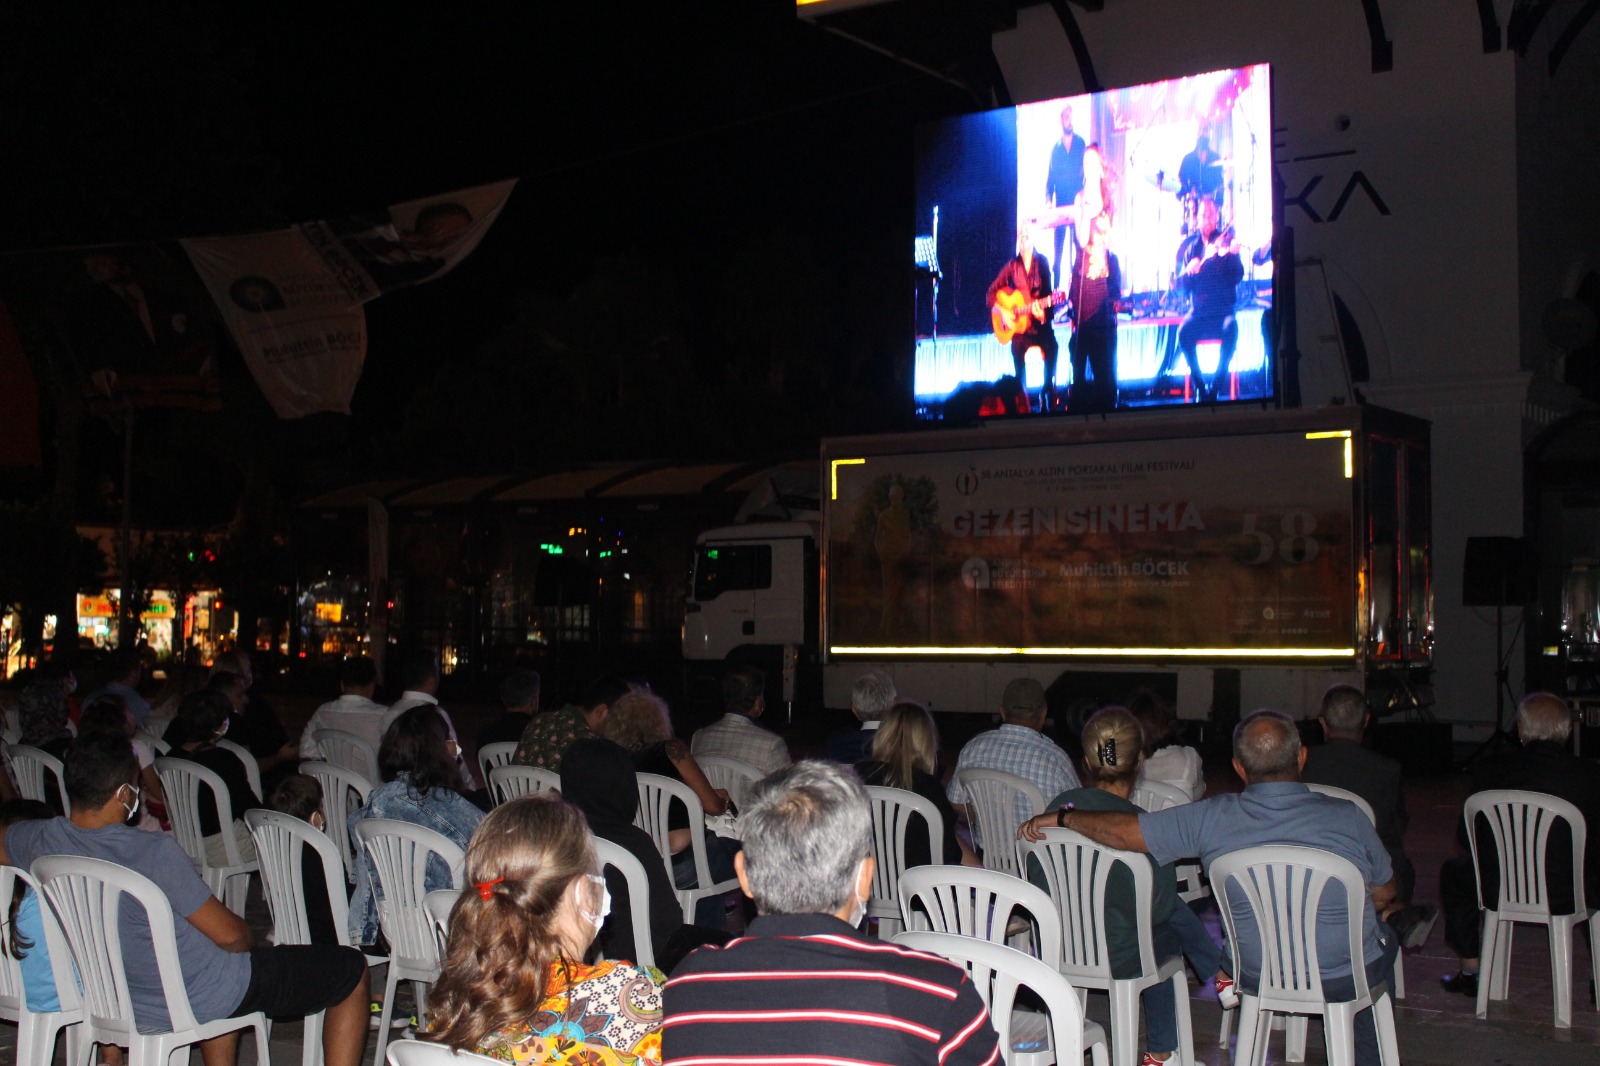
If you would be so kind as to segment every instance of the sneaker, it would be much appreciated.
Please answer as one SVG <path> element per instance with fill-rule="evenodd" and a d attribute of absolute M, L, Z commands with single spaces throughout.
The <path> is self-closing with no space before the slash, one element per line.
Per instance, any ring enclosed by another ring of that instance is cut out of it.
<path fill-rule="evenodd" d="M 373 1030 L 380 1029 L 383 1005 L 381 1001 L 374 1000 L 369 1003 L 369 1028 Z M 399 1030 L 415 1024 L 415 1017 L 396 1015 L 390 1019 L 390 1029 Z"/>
<path fill-rule="evenodd" d="M 1219 1004 L 1225 1010 L 1236 1009 L 1240 1003 L 1240 997 L 1235 987 L 1235 983 L 1231 978 L 1217 977 L 1214 981 L 1214 986 Z"/>
<path fill-rule="evenodd" d="M 1478 992 L 1479 976 L 1477 972 L 1458 971 L 1454 974 L 1441 977 L 1440 982 L 1444 991 L 1476 998 Z"/>
<path fill-rule="evenodd" d="M 1438 915 L 1437 908 L 1427 904 L 1407 906 L 1395 914 L 1389 923 L 1403 948 L 1414 948 L 1422 946 L 1431 932 Z"/>
<path fill-rule="evenodd" d="M 1152 1053 L 1147 1051 L 1142 1054 L 1140 1066 L 1167 1066 L 1174 1061 L 1171 1053 L 1167 1058 L 1163 1059 L 1155 1057 Z"/>

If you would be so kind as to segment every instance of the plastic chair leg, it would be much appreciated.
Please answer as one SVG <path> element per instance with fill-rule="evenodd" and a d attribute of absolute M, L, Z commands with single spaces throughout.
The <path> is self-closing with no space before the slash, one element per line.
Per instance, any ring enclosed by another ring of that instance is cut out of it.
<path fill-rule="evenodd" d="M 1325 1043 L 1328 1066 L 1354 1066 L 1354 1014 L 1345 1004 L 1329 1004 L 1324 1018 Z M 1300 1023 L 1302 1040 L 1305 1031 L 1303 1027 L 1307 1020 L 1305 1016 L 1296 1016 L 1291 1020 L 1290 1033 L 1294 1032 L 1294 1023 Z M 1303 1058 L 1304 1048 L 1302 1043 L 1301 1053 Z"/>
<path fill-rule="evenodd" d="M 1509 999 L 1509 989 L 1515 922 L 1502 920 L 1499 924 L 1500 930 L 1497 940 L 1497 961 L 1492 998 L 1503 1001 Z"/>
<path fill-rule="evenodd" d="M 1229 1010 L 1221 1007 L 1222 1012 L 1219 1030 L 1219 1041 L 1218 1046 L 1223 1049 L 1227 1049 L 1229 1045 L 1232 1025 L 1238 1010 Z"/>
<path fill-rule="evenodd" d="M 1400 1058 L 1392 997 L 1383 995 L 1372 1007 L 1378 1040 L 1381 1066 L 1400 1066 Z"/>
<path fill-rule="evenodd" d="M 1486 1018 L 1488 1005 L 1496 978 L 1499 961 L 1498 942 L 1500 938 L 1500 923 L 1494 911 L 1483 913 L 1480 941 L 1480 974 L 1476 1005 L 1476 1016 L 1481 1019 Z"/>
<path fill-rule="evenodd" d="M 1596 1010 L 1600 1010 L 1600 931 L 1597 931 L 1597 915 L 1592 912 L 1587 921 L 1588 926 L 1591 969 L 1591 989 L 1594 999 L 1593 1005 Z"/>
<path fill-rule="evenodd" d="M 385 1055 L 387 1047 L 391 1020 L 399 979 L 397 965 L 391 964 L 388 968 L 379 1025 L 374 1038 L 375 1049 L 374 1066 L 385 1066 Z"/>
<path fill-rule="evenodd" d="M 302 1066 L 318 1066 L 323 1060 L 322 1038 L 325 1018 L 325 1012 L 318 1012 L 304 1018 Z"/>
<path fill-rule="evenodd" d="M 1139 1060 L 1138 1051 L 1139 1017 L 1139 992 L 1133 981 L 1113 981 L 1110 988 L 1111 1054 L 1113 1066 L 1134 1066 Z"/>
<path fill-rule="evenodd" d="M 1284 1018 L 1285 1042 L 1285 1062 L 1302 1063 L 1306 1058 L 1306 1049 L 1308 1041 L 1309 1017 L 1305 1015 L 1290 1015 Z"/>
<path fill-rule="evenodd" d="M 1174 986 L 1175 1016 L 1179 1041 L 1179 1059 L 1183 1066 L 1195 1066 L 1195 1051 L 1190 1002 L 1190 991 L 1188 987 L 1187 972 L 1181 965 L 1170 979 Z"/>
<path fill-rule="evenodd" d="M 1572 941 L 1573 925 L 1571 916 L 1551 916 L 1548 927 L 1550 946 L 1555 1024 L 1557 1028 L 1570 1029 L 1572 1021 Z"/>
<path fill-rule="evenodd" d="M 1252 996 L 1241 996 L 1241 1005 L 1237 1012 L 1239 1025 L 1238 1042 L 1232 1057 L 1233 1066 L 1254 1066 L 1257 1060 L 1264 1059 L 1263 1052 L 1270 1016 L 1260 1011 L 1259 1000 Z"/>
<path fill-rule="evenodd" d="M 1406 997 L 1405 989 L 1404 956 L 1403 951 L 1397 952 L 1393 969 L 1393 995 L 1396 1000 L 1403 1001 Z"/>

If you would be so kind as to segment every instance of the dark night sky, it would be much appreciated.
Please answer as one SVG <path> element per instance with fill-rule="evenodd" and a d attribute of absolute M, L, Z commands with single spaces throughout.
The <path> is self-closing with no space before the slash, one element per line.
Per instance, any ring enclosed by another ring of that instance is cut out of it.
<path fill-rule="evenodd" d="M 815 292 L 881 292 L 883 316 L 838 327 L 879 361 L 874 386 L 889 384 L 910 343 L 911 140 L 916 121 L 975 107 L 969 96 L 797 20 L 790 2 L 679 3 L 643 16 L 627 6 L 537 4 L 424 8 L 199 4 L 95 5 L 0 11 L 0 134 L 8 144 L 12 212 L 0 234 L 0 250 L 260 230 L 510 177 L 522 180 L 505 213 L 475 254 L 449 277 L 369 304 L 369 357 L 352 419 L 316 425 L 311 435 L 337 438 L 349 461 L 328 464 L 328 478 L 379 473 L 396 457 L 391 424 L 438 380 L 441 362 L 477 349 L 514 327 L 522 303 L 565 299 L 596 279 L 639 278 L 649 291 L 618 293 L 616 313 L 674 316 L 693 350 L 710 360 L 742 357 L 720 320 L 731 279 L 741 301 L 758 292 L 775 323 L 814 313 Z M 827 284 L 791 284 L 789 249 Z M 282 451 L 293 455 L 309 427 L 275 427 Z M 876 399 L 889 416 L 910 407 L 908 395 Z M 752 445 L 732 438 L 728 453 Z"/>

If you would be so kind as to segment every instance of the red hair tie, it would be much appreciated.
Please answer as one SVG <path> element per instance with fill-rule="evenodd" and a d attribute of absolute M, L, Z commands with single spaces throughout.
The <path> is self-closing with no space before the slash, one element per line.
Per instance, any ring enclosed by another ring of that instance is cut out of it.
<path fill-rule="evenodd" d="M 475 883 L 481 897 L 485 901 L 490 900 L 493 894 L 492 889 L 494 885 L 501 883 L 505 880 L 503 876 L 486 881 Z"/>

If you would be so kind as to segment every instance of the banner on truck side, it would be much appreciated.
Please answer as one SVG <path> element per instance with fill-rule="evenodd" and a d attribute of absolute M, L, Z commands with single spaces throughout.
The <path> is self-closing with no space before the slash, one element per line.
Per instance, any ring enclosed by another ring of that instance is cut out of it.
<path fill-rule="evenodd" d="M 835 465 L 836 495 L 827 515 L 827 643 L 831 654 L 955 654 L 1345 656 L 1355 653 L 1357 601 L 1350 436 L 1298 432 L 997 450 L 975 453 L 873 456 Z"/>

